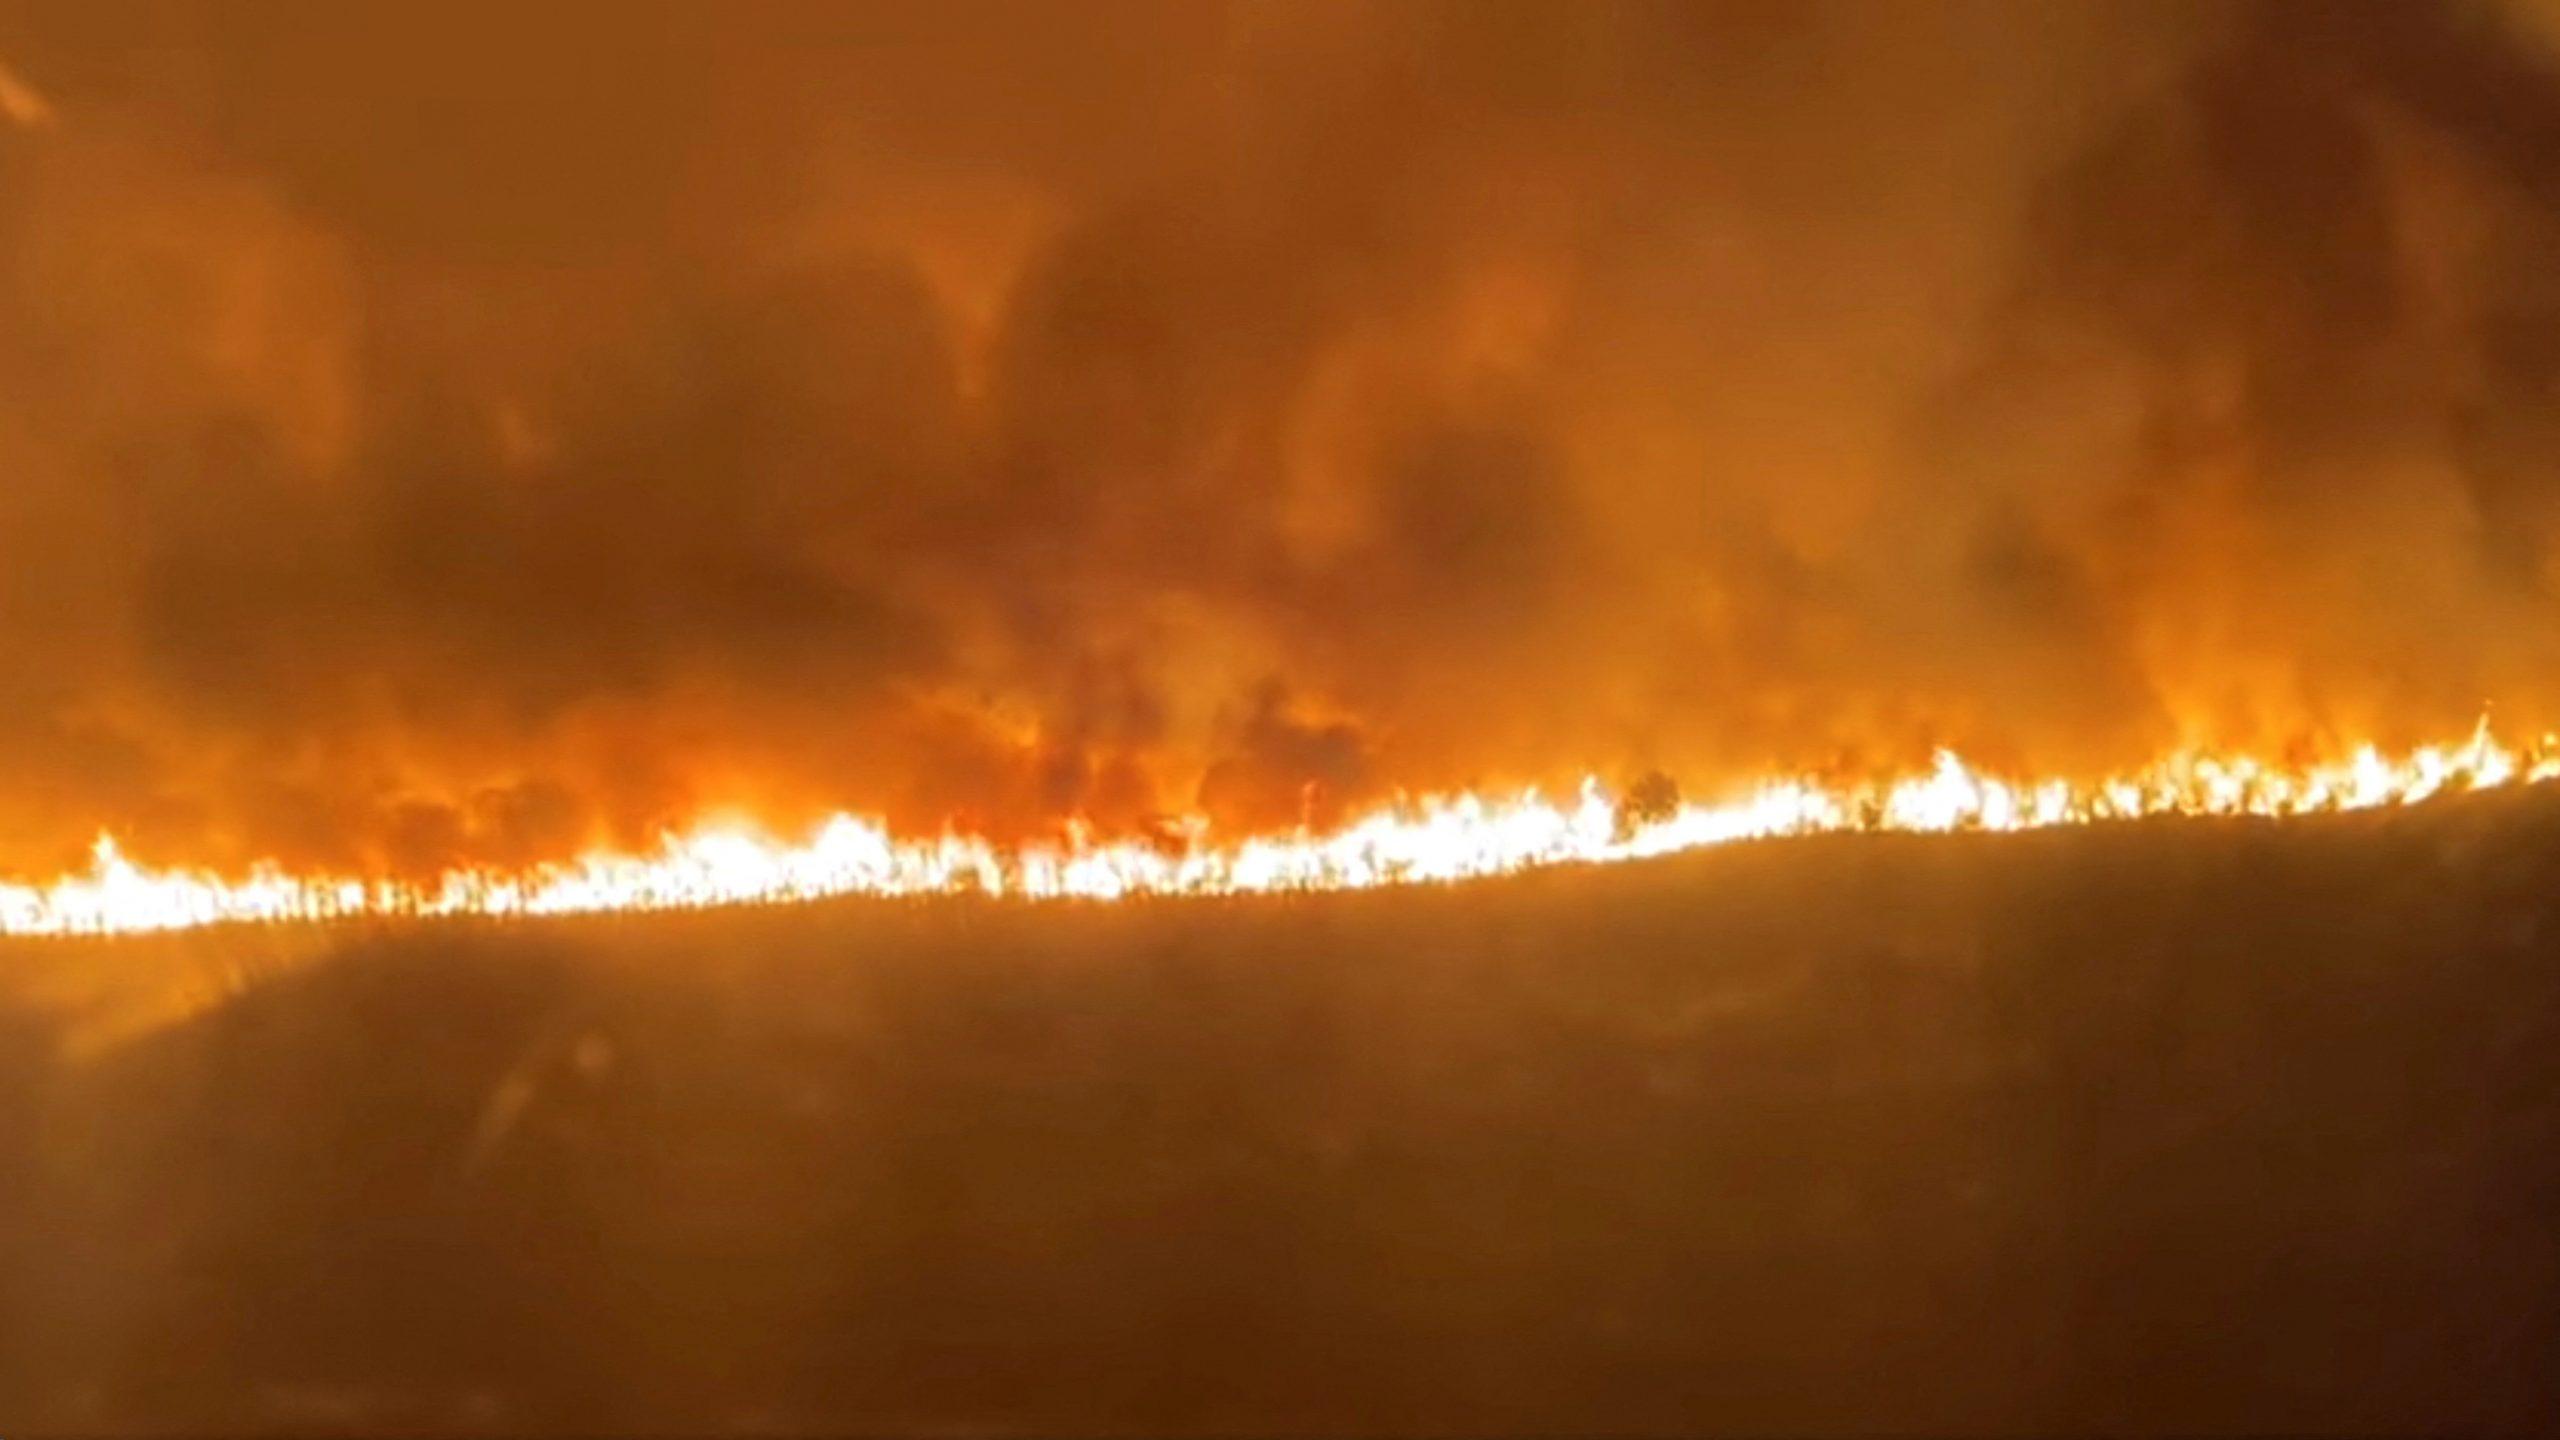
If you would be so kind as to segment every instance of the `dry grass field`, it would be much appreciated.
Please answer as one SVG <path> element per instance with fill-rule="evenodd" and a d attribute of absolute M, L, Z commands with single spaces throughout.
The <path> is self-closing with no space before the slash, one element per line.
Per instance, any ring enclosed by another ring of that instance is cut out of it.
<path fill-rule="evenodd" d="M 2283 825 L 2186 821 L 2020 836 L 1832 837 L 1438 890 L 1116 907 L 867 902 L 722 914 L 0 945 L 0 1431 L 1363 1433 L 2550 1429 L 2560 1410 L 2560 796 L 2527 792 Z"/>

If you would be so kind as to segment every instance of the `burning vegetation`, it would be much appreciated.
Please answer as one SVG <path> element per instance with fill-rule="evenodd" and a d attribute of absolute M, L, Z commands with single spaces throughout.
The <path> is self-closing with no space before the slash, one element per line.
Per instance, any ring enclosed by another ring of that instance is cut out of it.
<path fill-rule="evenodd" d="M 1630 854 L 1708 836 L 1912 823 L 1892 797 L 1955 784 L 1979 824 L 2345 804 L 2356 754 L 2420 792 L 2485 703 L 2512 737 L 2560 720 L 2560 77 L 2540 11 L 2408 4 L 1127 4 L 1070 7 L 270 6 L 249 17 L 37 3 L 0 17 L 0 865 L 10 929 L 76 929 L 356 911 L 522 910 L 935 888 L 1096 894 L 1346 885 Z M 1591 771 L 1679 781 L 1578 792 Z"/>
<path fill-rule="evenodd" d="M 1587 781 L 1577 801 L 1459 795 L 1382 809 L 1338 830 L 1214 840 L 1203 823 L 1185 836 L 1098 843 L 1079 827 L 1060 845 L 1000 846 L 974 835 L 902 840 L 874 822 L 838 814 L 802 843 L 747 828 L 708 826 L 669 836 L 650 854 L 601 853 L 512 871 L 457 867 L 426 883 L 296 874 L 268 864 L 240 878 L 136 867 L 102 836 L 89 872 L 41 886 L 0 884 L 0 934 L 116 934 L 234 923 L 448 915 L 547 915 L 774 903 L 853 895 L 973 894 L 1110 901 L 1135 896 L 1256 894 L 1455 881 L 1549 866 L 1631 860 L 1746 839 L 1844 831 L 2003 831 L 2161 816 L 2285 817 L 2417 802 L 2436 794 L 2560 778 L 2560 736 L 2521 754 L 2492 741 L 2484 724 L 2467 743 L 2387 759 L 2367 746 L 2342 764 L 2289 767 L 2242 757 L 2186 757 L 2092 785 L 2009 781 L 1979 773 L 1944 751 L 1930 772 L 1879 785 L 1833 786 L 1802 780 L 1766 784 L 1729 804 L 1683 804 L 1662 776 L 1646 776 L 1618 798 Z"/>

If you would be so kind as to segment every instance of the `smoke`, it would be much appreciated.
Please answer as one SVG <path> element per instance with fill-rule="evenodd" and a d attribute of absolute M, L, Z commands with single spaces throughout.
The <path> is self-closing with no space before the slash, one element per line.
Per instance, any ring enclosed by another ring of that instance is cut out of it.
<path fill-rule="evenodd" d="M 40 129 L 50 125 L 52 118 L 52 110 L 49 101 L 4 66 L 0 64 L 0 115 L 16 126 L 27 129 Z"/>
<path fill-rule="evenodd" d="M 109 825 L 143 856 L 397 866 L 530 858 L 728 808 L 787 823 L 839 805 L 1015 833 L 1078 817 L 1126 831 L 1202 807 L 1229 824 L 1319 821 L 1386 790 L 1664 769 L 1695 778 L 1900 761 L 1941 742 L 2035 765 L 2121 763 L 2185 740 L 2284 745 L 2457 731 L 2491 701 L 2502 724 L 2546 724 L 2560 695 L 2560 93 L 2543 15 L 2396 4 L 1168 4 L 1096 6 L 32 6 L 1 21 L 0 336 L 0 863 L 42 870 Z"/>

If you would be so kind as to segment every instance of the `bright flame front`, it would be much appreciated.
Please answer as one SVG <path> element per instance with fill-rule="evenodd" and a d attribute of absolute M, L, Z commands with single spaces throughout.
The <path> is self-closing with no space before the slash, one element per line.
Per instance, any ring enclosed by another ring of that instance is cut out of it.
<path fill-rule="evenodd" d="M 89 871 L 41 884 L 0 882 L 0 935 L 128 934 L 232 923 L 446 915 L 525 916 L 781 903 L 851 895 L 901 896 L 968 893 L 1047 899 L 1315 891 L 1463 880 L 1553 865 L 1608 863 L 1748 839 L 1842 831 L 2013 830 L 2165 815 L 2281 817 L 2412 802 L 2440 793 L 2560 778 L 2560 740 L 2512 751 L 2480 729 L 2465 742 L 2387 757 L 2368 745 L 2341 763 L 2289 768 L 2245 757 L 2188 755 L 2094 784 L 2002 779 L 1941 751 L 1931 771 L 1870 785 L 1830 786 L 1807 780 L 1773 781 L 1726 803 L 1684 804 L 1640 820 L 1591 780 L 1569 804 L 1528 792 L 1508 797 L 1440 796 L 1376 812 L 1334 833 L 1269 836 L 1173 849 L 1137 842 L 1000 847 L 980 838 L 899 839 L 874 822 L 839 814 L 805 841 L 791 842 L 745 828 L 708 826 L 668 836 L 656 854 L 599 853 L 521 871 L 458 868 L 429 883 L 300 875 L 266 864 L 241 877 L 139 867 L 101 836 Z"/>

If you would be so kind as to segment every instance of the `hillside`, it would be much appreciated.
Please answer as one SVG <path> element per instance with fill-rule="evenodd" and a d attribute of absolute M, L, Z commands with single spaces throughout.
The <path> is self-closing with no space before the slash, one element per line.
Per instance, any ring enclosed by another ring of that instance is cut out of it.
<path fill-rule="evenodd" d="M 2546 790 L 2297 823 L 2170 822 L 2019 836 L 1834 837 L 1435 890 L 1113 907 L 857 902 L 742 913 L 0 944 L 0 1430 L 1527 1432 L 2545 1429 L 2560 1418 L 2560 797 Z"/>

